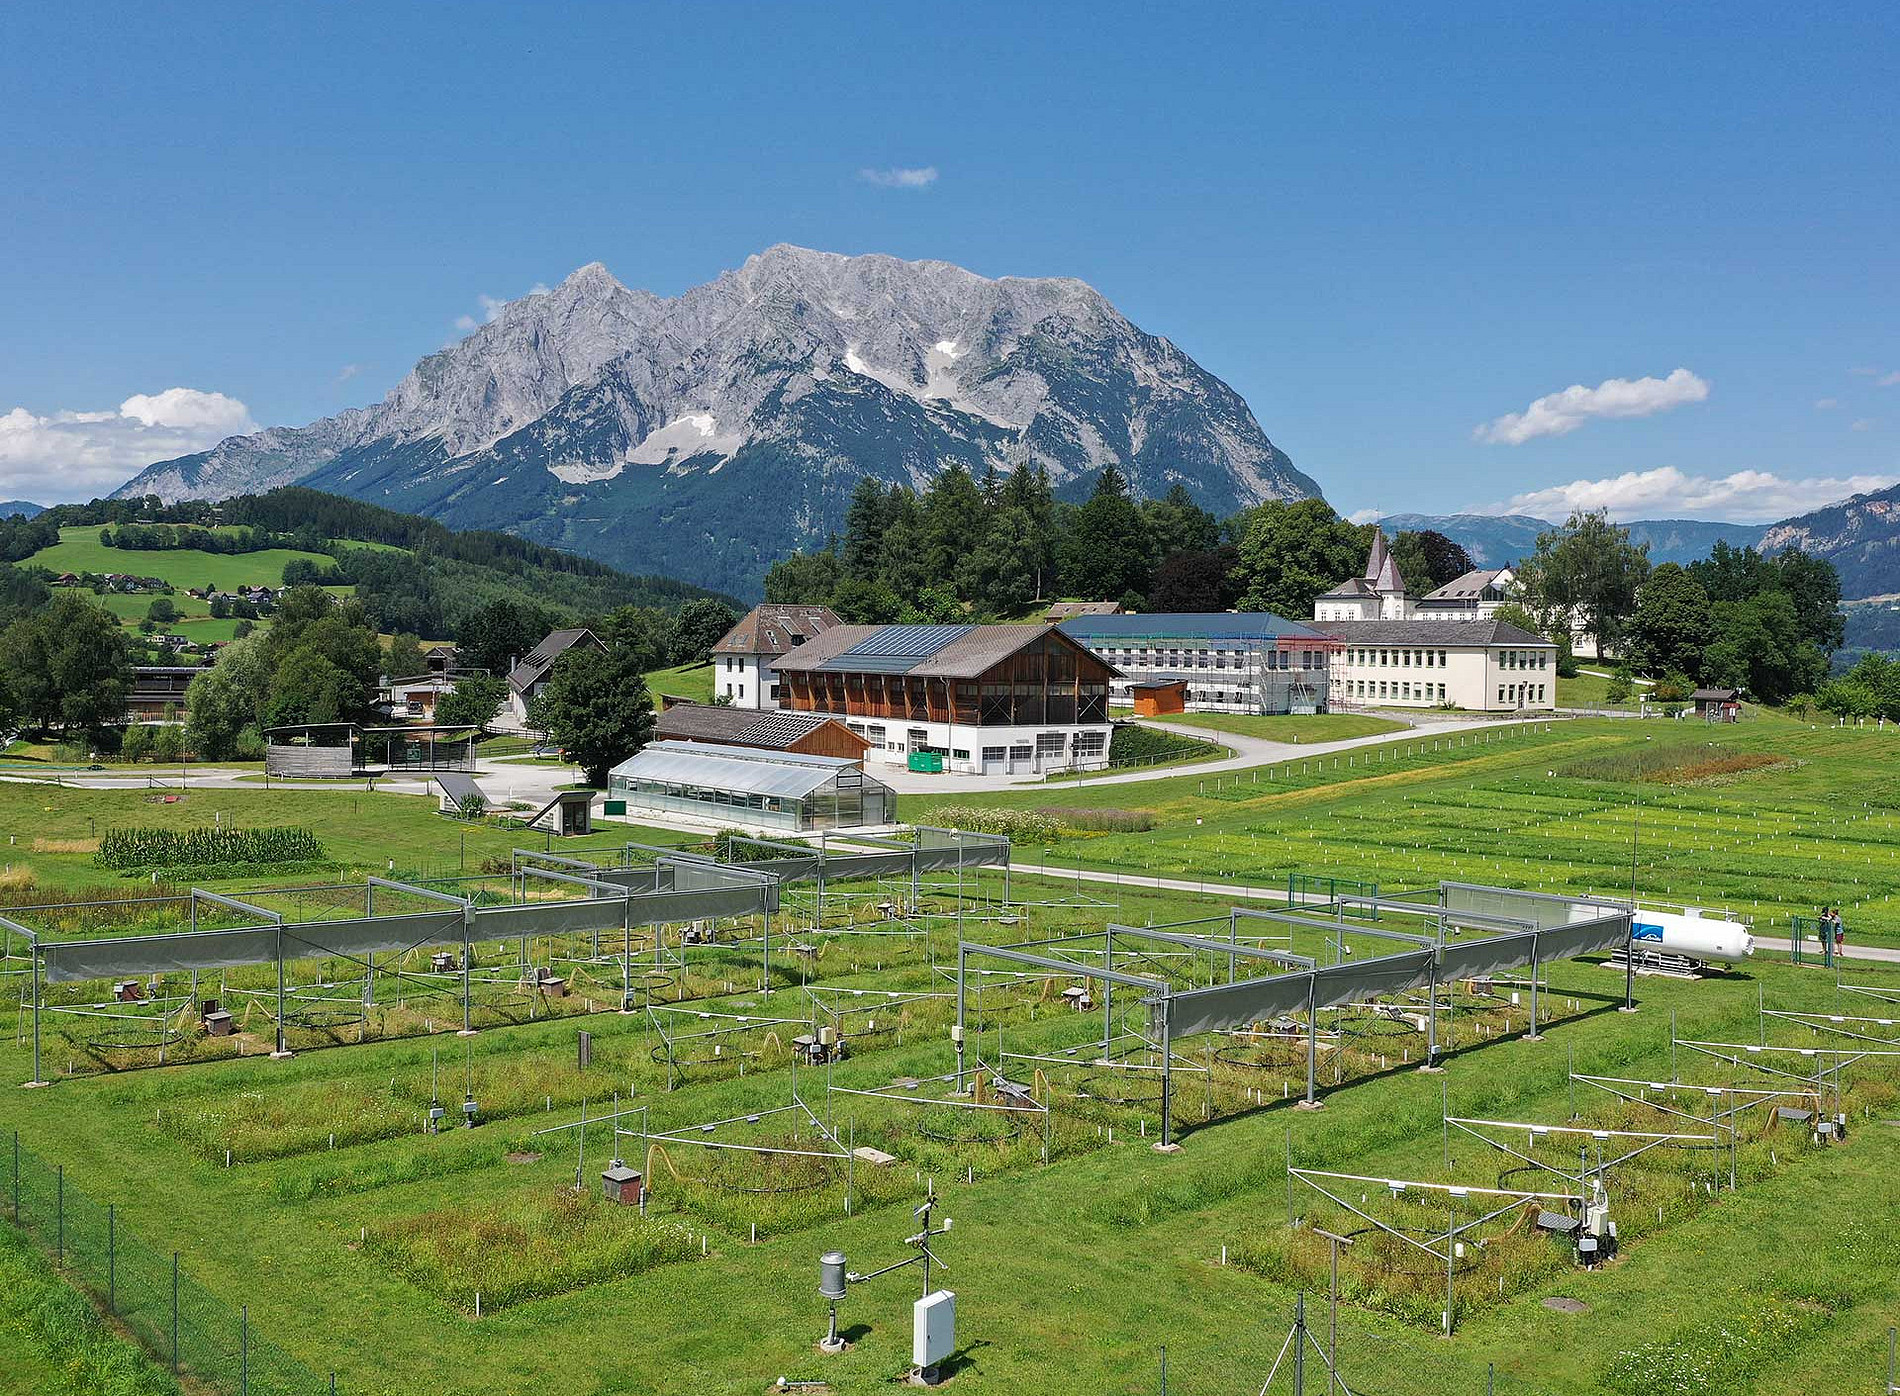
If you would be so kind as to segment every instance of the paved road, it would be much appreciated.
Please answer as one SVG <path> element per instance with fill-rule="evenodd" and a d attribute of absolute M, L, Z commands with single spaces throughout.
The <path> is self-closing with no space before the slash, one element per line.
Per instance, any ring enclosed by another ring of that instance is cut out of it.
<path fill-rule="evenodd" d="M 1408 730 L 1319 743 L 1279 742 L 1181 723 L 1143 723 L 1155 730 L 1192 736 L 1227 746 L 1235 753 L 1230 757 L 1157 769 L 1142 768 L 1083 778 L 1046 782 L 1039 776 L 986 776 L 952 773 L 929 775 L 872 764 L 870 773 L 902 794 L 958 795 L 997 791 L 1046 788 L 1051 791 L 1142 782 L 1171 776 L 1212 775 L 1288 761 L 1311 758 L 1394 741 L 1441 736 L 1524 722 L 1556 720 L 1546 714 L 1489 718 L 1424 719 L 1413 723 Z"/>
<path fill-rule="evenodd" d="M 1012 872 L 1061 879 L 1149 888 L 1247 900 L 1262 900 L 1283 903 L 1288 902 L 1288 894 L 1283 887 L 1250 886 L 1213 879 L 1170 878 L 1128 875 L 1105 871 L 1046 865 L 1012 863 Z M 1847 947 L 1845 958 L 1900 963 L 1900 949 L 1874 946 L 1854 945 Z M 1755 944 L 1760 949 L 1787 952 L 1792 948 L 1789 940 L 1756 935 Z"/>

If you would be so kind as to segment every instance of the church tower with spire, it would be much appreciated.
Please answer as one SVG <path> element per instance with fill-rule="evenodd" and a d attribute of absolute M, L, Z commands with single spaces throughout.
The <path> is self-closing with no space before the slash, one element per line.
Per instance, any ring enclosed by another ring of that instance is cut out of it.
<path fill-rule="evenodd" d="M 1411 618 L 1411 606 L 1407 598 L 1404 580 L 1381 529 L 1375 528 L 1365 570 L 1361 576 L 1348 579 L 1315 601 L 1314 618 L 1318 620 L 1403 620 Z"/>

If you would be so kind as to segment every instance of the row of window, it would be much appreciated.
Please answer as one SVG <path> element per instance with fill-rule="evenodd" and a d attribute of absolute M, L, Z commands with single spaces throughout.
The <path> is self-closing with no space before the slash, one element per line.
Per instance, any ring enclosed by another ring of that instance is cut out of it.
<path fill-rule="evenodd" d="M 1545 701 L 1546 684 L 1500 685 L 1497 690 L 1499 704 L 1530 704 L 1543 705 Z"/>
<path fill-rule="evenodd" d="M 1241 650 L 1123 649 L 1101 648 L 1094 651 L 1099 657 L 1119 668 L 1228 669 L 1242 670 L 1252 667 L 1271 669 L 1316 668 L 1325 666 L 1325 651 L 1272 649 L 1256 652 Z"/>
<path fill-rule="evenodd" d="M 1551 651 L 1542 650 L 1532 651 L 1511 649 L 1498 652 L 1500 668 L 1511 669 L 1532 669 L 1541 670 L 1549 667 Z"/>
<path fill-rule="evenodd" d="M 1347 651 L 1349 663 L 1379 667 L 1445 667 L 1447 663 L 1447 651 L 1442 649 L 1382 649 L 1357 648 Z"/>
<path fill-rule="evenodd" d="M 1446 686 L 1442 683 L 1434 684 L 1391 681 L 1356 680 L 1348 683 L 1347 688 L 1352 697 L 1367 699 L 1391 699 L 1446 702 Z"/>

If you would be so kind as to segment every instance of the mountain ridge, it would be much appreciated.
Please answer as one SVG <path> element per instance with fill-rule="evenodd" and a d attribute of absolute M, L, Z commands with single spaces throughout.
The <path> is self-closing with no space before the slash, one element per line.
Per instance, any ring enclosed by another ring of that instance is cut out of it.
<path fill-rule="evenodd" d="M 817 252 L 780 243 L 670 300 L 625 287 L 599 262 L 580 267 L 557 287 L 511 302 L 463 340 L 422 359 L 381 402 L 300 427 L 272 428 L 144 469 L 116 497 L 214 498 L 295 482 L 438 518 L 458 528 L 497 528 L 615 562 L 753 595 L 768 563 L 839 528 L 851 489 L 863 474 L 919 488 L 954 461 L 976 471 L 1042 467 L 1063 497 L 1083 496 L 1106 465 L 1116 465 L 1137 494 L 1158 496 L 1180 482 L 1206 507 L 1224 514 L 1266 499 L 1317 496 L 1320 488 L 1271 443 L 1240 396 L 1165 338 L 1139 330 L 1088 284 L 1072 278 L 987 278 L 947 262 Z"/>

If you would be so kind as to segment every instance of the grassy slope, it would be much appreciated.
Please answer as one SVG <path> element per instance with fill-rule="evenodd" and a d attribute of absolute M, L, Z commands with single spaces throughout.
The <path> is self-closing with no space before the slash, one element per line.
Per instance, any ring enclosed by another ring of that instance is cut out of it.
<path fill-rule="evenodd" d="M 709 704 L 714 697 L 714 670 L 711 664 L 680 666 L 649 672 L 645 677 L 657 709 L 663 695 Z"/>
<path fill-rule="evenodd" d="M 1203 728 L 1268 740 L 1293 743 L 1324 743 L 1405 730 L 1406 723 L 1362 714 L 1324 714 L 1307 716 L 1207 713 L 1189 713 L 1152 719 L 1165 723 Z"/>
<path fill-rule="evenodd" d="M 214 584 L 225 590 L 242 585 L 282 586 L 284 565 L 293 560 L 304 559 L 326 568 L 334 564 L 324 555 L 285 549 L 273 549 L 253 553 L 225 555 L 192 550 L 140 551 L 103 547 L 98 544 L 99 526 L 63 527 L 60 542 L 33 555 L 21 565 L 45 567 L 55 572 L 121 572 L 162 578 L 180 589 Z"/>

